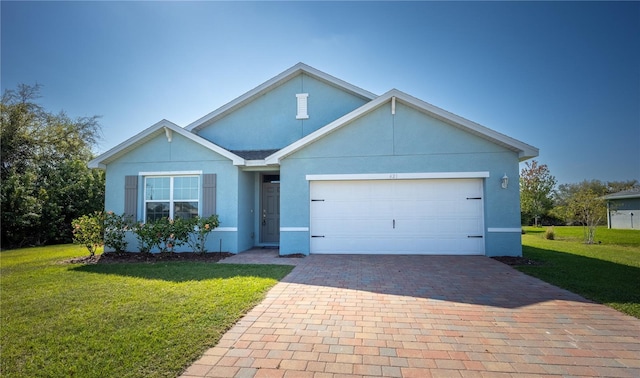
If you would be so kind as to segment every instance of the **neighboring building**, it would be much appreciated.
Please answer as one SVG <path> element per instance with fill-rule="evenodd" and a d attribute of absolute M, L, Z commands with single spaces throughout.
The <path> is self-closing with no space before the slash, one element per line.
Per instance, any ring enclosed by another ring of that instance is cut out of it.
<path fill-rule="evenodd" d="M 608 215 L 607 219 L 608 223 L 608 228 L 619 229 L 633 229 L 640 230 L 640 188 L 636 188 L 608 195 L 602 198 L 607 199 L 607 209 Z"/>
<path fill-rule="evenodd" d="M 280 254 L 311 253 L 421 254 L 522 255 L 519 197 L 519 163 L 538 155 L 536 148 L 436 107 L 395 89 L 379 96 L 300 63 L 184 128 L 163 120 L 94 159 L 88 166 L 106 170 L 106 210 L 133 215 L 140 222 L 164 216 L 170 217 L 218 214 L 221 224 L 210 238 L 209 250 L 237 253 L 258 246 L 279 246 Z"/>

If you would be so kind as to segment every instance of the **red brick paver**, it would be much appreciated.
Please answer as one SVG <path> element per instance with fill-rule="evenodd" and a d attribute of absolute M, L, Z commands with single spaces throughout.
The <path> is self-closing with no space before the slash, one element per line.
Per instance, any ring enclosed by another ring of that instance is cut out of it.
<path fill-rule="evenodd" d="M 443 377 L 594 376 L 640 377 L 640 321 L 602 305 L 592 303 L 579 296 L 523 274 L 490 258 L 478 256 L 393 256 L 315 255 L 304 258 L 278 258 L 275 250 L 255 250 L 227 258 L 223 263 L 273 263 L 298 265 L 294 271 L 268 293 L 266 299 L 247 314 L 212 348 L 183 373 L 182 377 Z"/>

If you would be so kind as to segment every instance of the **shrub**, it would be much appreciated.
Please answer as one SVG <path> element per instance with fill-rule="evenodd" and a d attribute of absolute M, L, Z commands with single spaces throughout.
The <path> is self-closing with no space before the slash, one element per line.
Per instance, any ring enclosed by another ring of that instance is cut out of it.
<path fill-rule="evenodd" d="M 182 245 L 187 241 L 189 233 L 192 232 L 192 227 L 189 221 L 179 218 L 175 219 L 165 218 L 157 219 L 153 224 L 153 226 L 157 236 L 156 245 L 161 252 L 168 252 L 173 253 L 174 249 L 175 248 Z"/>
<path fill-rule="evenodd" d="M 546 230 L 544 235 L 545 239 L 549 240 L 553 240 L 555 239 L 555 235 L 554 228 L 552 227 L 548 227 Z"/>
<path fill-rule="evenodd" d="M 125 239 L 126 237 L 126 232 L 130 230 L 133 222 L 125 214 L 117 215 L 110 211 L 105 214 L 104 219 L 104 245 L 115 250 L 115 252 L 122 252 L 126 250 L 128 244 Z"/>
<path fill-rule="evenodd" d="M 72 223 L 73 227 L 73 239 L 74 243 L 83 245 L 88 249 L 90 256 L 94 256 L 97 248 L 103 244 L 103 235 L 104 229 L 103 216 L 102 212 L 95 212 L 91 215 L 84 215 L 78 218 L 74 219 Z"/>
<path fill-rule="evenodd" d="M 197 216 L 194 218 L 188 220 L 190 230 L 187 234 L 186 242 L 194 252 L 202 253 L 206 253 L 206 241 L 209 235 L 209 233 L 219 226 L 219 220 L 217 214 L 204 218 Z"/>
<path fill-rule="evenodd" d="M 204 247 L 208 233 L 218 226 L 217 216 L 214 216 L 205 218 L 179 219 L 162 218 L 146 223 L 139 223 L 133 230 L 139 243 L 140 252 L 149 253 L 155 247 L 162 253 L 167 252 L 172 253 L 176 247 L 186 244 L 192 247 L 194 251 L 205 252 Z"/>
<path fill-rule="evenodd" d="M 156 227 L 154 227 L 154 223 L 139 223 L 133 230 L 139 243 L 138 246 L 141 253 L 150 253 L 152 249 L 158 242 Z"/>

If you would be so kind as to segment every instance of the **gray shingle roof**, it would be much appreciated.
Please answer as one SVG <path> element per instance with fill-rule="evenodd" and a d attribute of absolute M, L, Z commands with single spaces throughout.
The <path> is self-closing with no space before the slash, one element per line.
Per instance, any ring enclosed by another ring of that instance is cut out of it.
<path fill-rule="evenodd" d="M 602 198 L 606 199 L 612 199 L 633 198 L 640 198 L 640 187 L 635 187 L 635 188 L 607 195 Z"/>
<path fill-rule="evenodd" d="M 261 160 L 269 156 L 278 151 L 278 149 L 272 149 L 268 150 L 231 150 L 230 152 L 247 160 Z"/>

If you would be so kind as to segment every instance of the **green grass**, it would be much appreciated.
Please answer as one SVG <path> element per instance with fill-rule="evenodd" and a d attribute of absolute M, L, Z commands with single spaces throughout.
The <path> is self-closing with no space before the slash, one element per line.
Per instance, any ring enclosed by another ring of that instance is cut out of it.
<path fill-rule="evenodd" d="M 522 236 L 523 248 L 523 256 L 544 263 L 539 266 L 518 266 L 516 269 L 600 303 L 604 304 L 640 319 L 640 230 L 611 230 L 604 228 L 598 228 L 595 239 L 601 244 L 588 245 L 583 243 L 582 227 L 554 227 L 556 240 L 544 240 L 544 232 L 546 228 L 525 227 L 526 234 Z"/>
<path fill-rule="evenodd" d="M 235 265 L 198 262 L 142 263 L 88 265 L 59 264 L 61 260 L 85 255 L 87 250 L 77 246 L 65 245 L 0 252 L 0 339 L 1 355 L 0 376 L 7 377 L 115 376 L 122 377 L 175 377 L 195 360 L 208 348 L 216 344 L 222 335 L 244 314 L 262 300 L 268 290 L 292 270 L 291 266 L 269 265 Z"/>

